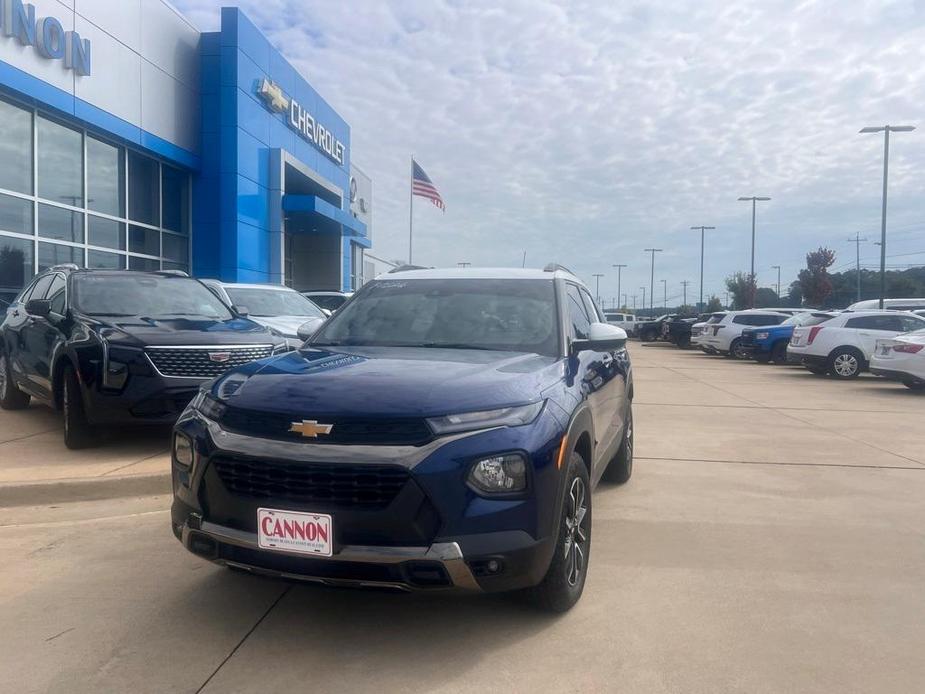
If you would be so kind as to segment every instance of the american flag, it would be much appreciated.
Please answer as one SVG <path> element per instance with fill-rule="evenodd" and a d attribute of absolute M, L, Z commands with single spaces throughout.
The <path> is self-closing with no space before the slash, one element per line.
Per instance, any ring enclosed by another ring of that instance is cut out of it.
<path fill-rule="evenodd" d="M 437 207 L 445 211 L 445 205 L 442 198 L 430 179 L 421 167 L 412 159 L 413 168 L 412 183 L 412 194 L 427 198 Z"/>

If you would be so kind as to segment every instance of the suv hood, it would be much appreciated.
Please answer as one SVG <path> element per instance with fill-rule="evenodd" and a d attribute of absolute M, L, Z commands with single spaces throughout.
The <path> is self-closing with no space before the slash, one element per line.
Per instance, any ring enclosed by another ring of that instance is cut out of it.
<path fill-rule="evenodd" d="M 317 415 L 346 415 L 431 416 L 470 411 L 486 410 L 533 402 L 543 397 L 542 392 L 564 376 L 564 361 L 532 354 L 457 349 L 360 347 L 331 351 L 320 349 L 303 349 L 266 361 L 256 362 L 230 371 L 213 385 L 213 394 L 231 406 L 251 410 L 301 413 Z"/>
<path fill-rule="evenodd" d="M 249 316 L 249 319 L 259 324 L 275 330 L 286 337 L 296 338 L 299 327 L 308 322 L 324 320 L 318 317 L 294 316 Z"/>
<path fill-rule="evenodd" d="M 98 318 L 88 319 L 96 332 L 110 343 L 134 347 L 180 345 L 206 345 L 269 344 L 277 342 L 266 328 L 248 319 L 236 318 L 225 320 L 215 320 L 203 318 L 182 318 L 160 319 L 136 316 L 105 319 Z"/>

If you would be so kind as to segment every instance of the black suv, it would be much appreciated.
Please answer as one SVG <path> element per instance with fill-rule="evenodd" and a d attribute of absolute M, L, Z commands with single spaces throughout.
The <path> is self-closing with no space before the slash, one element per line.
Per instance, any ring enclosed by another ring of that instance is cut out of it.
<path fill-rule="evenodd" d="M 0 407 L 6 409 L 26 408 L 32 396 L 64 412 L 64 442 L 70 449 L 93 445 L 99 425 L 123 423 L 172 424 L 204 382 L 233 367 L 287 350 L 285 343 L 261 326 L 233 312 L 200 282 L 181 273 L 87 270 L 63 264 L 38 275 L 8 306 L 0 327 Z"/>

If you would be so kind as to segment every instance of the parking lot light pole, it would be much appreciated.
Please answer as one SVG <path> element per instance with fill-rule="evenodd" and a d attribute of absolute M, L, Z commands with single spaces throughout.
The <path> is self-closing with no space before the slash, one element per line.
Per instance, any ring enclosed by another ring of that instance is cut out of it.
<path fill-rule="evenodd" d="M 880 249 L 881 253 L 880 274 L 880 287 L 879 308 L 883 310 L 886 291 L 885 265 L 886 255 L 886 230 L 887 208 L 888 174 L 889 146 L 890 132 L 910 132 L 915 130 L 915 126 L 896 126 L 886 125 L 880 126 L 863 127 L 859 132 L 860 134 L 877 133 L 882 131 L 884 135 L 884 156 L 883 179 Z"/>
<path fill-rule="evenodd" d="M 683 306 L 687 307 L 687 288 L 691 281 L 685 280 L 681 282 L 683 289 Z"/>
<path fill-rule="evenodd" d="M 668 280 L 664 279 L 659 280 L 663 283 L 663 308 L 667 313 L 667 281 Z"/>
<path fill-rule="evenodd" d="M 618 269 L 618 290 L 617 294 L 618 302 L 620 297 L 621 293 L 622 268 L 627 267 L 627 264 L 614 264 L 611 266 Z"/>
<path fill-rule="evenodd" d="M 642 286 L 640 288 L 642 292 L 642 310 L 644 311 L 646 307 L 646 287 Z"/>
<path fill-rule="evenodd" d="M 635 315 L 637 307 L 636 303 L 637 295 L 632 295 L 633 305 L 633 311 Z"/>
<path fill-rule="evenodd" d="M 776 269 L 778 273 L 777 286 L 777 295 L 779 300 L 781 296 L 780 291 L 781 291 L 780 287 L 781 283 L 781 265 L 774 265 L 771 269 Z"/>
<path fill-rule="evenodd" d="M 750 284 L 748 302 L 748 308 L 754 308 L 755 293 L 752 289 L 751 285 L 754 285 L 756 281 L 755 270 L 755 241 L 756 219 L 756 201 L 771 201 L 770 197 L 751 196 L 749 197 L 739 197 L 738 201 L 751 201 L 752 205 L 751 247 Z"/>
<path fill-rule="evenodd" d="M 700 270 L 700 293 L 699 306 L 701 307 L 704 305 L 703 300 L 703 288 L 704 266 L 704 234 L 705 230 L 713 230 L 716 228 L 712 226 L 692 226 L 691 229 L 694 230 L 700 229 L 701 233 L 701 247 Z"/>
<path fill-rule="evenodd" d="M 600 291 L 599 293 L 600 278 L 604 276 L 602 273 L 594 273 L 592 276 L 596 278 L 596 299 L 599 306 L 600 304 Z"/>
<path fill-rule="evenodd" d="M 867 237 L 861 238 L 858 231 L 854 239 L 848 239 L 848 241 L 856 244 L 856 301 L 861 301 L 861 287 L 860 264 L 860 255 L 859 253 L 860 243 L 868 241 Z"/>
<path fill-rule="evenodd" d="M 649 292 L 650 308 L 650 312 L 654 312 L 654 263 L 655 253 L 662 252 L 663 249 L 653 248 L 648 248 L 643 251 L 651 253 L 651 268 Z M 645 306 L 645 298 L 643 301 L 643 306 Z"/>

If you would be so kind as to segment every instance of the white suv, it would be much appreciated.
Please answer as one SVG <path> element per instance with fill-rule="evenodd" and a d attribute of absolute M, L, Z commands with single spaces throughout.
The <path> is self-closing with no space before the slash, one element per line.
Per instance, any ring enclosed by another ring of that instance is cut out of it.
<path fill-rule="evenodd" d="M 713 314 L 698 337 L 698 343 L 704 351 L 718 353 L 739 358 L 744 358 L 748 355 L 741 349 L 741 335 L 743 330 L 750 327 L 757 327 L 778 325 L 792 316 L 788 314 L 759 309 L 740 311 L 734 311 Z"/>
<path fill-rule="evenodd" d="M 795 328 L 788 349 L 788 356 L 798 359 L 810 371 L 817 374 L 829 373 L 840 378 L 854 378 L 867 369 L 878 339 L 888 339 L 900 334 L 925 328 L 925 319 L 910 312 L 900 311 L 846 311 L 819 325 Z"/>

